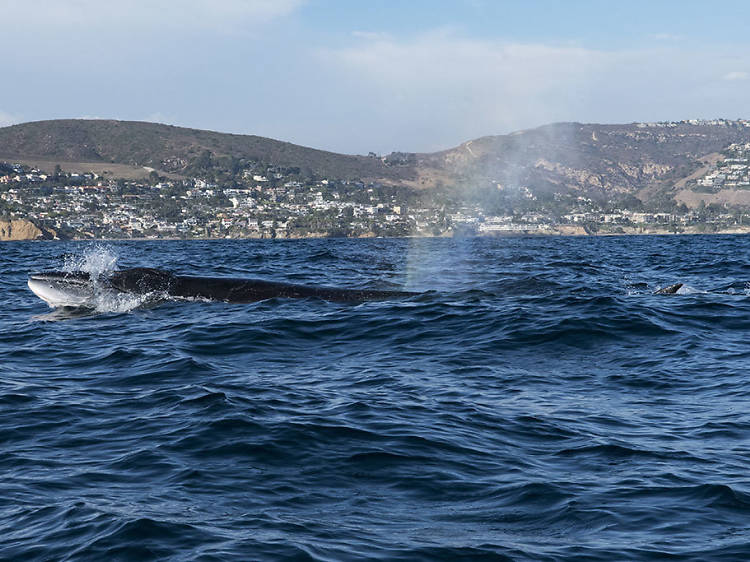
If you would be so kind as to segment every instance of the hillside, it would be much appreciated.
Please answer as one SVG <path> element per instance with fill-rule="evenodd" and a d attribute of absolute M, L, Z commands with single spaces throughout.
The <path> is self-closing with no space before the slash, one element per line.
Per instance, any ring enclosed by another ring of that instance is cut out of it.
<path fill-rule="evenodd" d="M 460 185 L 494 184 L 501 190 L 511 190 L 526 186 L 536 197 L 571 193 L 597 199 L 604 199 L 626 195 L 635 196 L 648 203 L 658 199 L 673 200 L 685 192 L 685 182 L 693 176 L 699 176 L 730 144 L 750 142 L 750 129 L 742 122 L 717 122 L 713 124 L 699 123 L 604 125 L 567 123 L 555 124 L 507 135 L 485 137 L 467 142 L 451 150 L 419 157 L 419 181 L 424 185 L 434 184 L 436 180 L 450 181 Z M 750 190 L 741 198 L 750 205 Z"/>
<path fill-rule="evenodd" d="M 53 120 L 28 123 L 0 128 L 0 159 L 70 163 L 110 163 L 153 168 L 162 172 L 182 173 L 199 163 L 207 151 L 214 160 L 235 158 L 256 161 L 275 166 L 300 168 L 303 173 L 344 179 L 355 178 L 380 178 L 393 181 L 406 180 L 413 176 L 413 170 L 403 167 L 388 167 L 380 159 L 338 154 L 257 136 L 229 134 L 152 123 L 104 120 Z"/>
<path fill-rule="evenodd" d="M 0 160 L 59 163 L 69 170 L 82 162 L 89 167 L 123 166 L 138 170 L 148 167 L 166 174 L 196 176 L 211 166 L 239 169 L 243 162 L 259 162 L 267 165 L 298 169 L 303 175 L 343 179 L 359 179 L 422 189 L 489 189 L 508 193 L 521 190 L 540 200 L 580 196 L 602 201 L 636 197 L 648 206 L 669 206 L 680 202 L 695 208 L 701 201 L 750 207 L 750 189 L 720 186 L 705 194 L 694 186 L 723 157 L 719 154 L 734 143 L 750 143 L 748 121 L 723 121 L 609 125 L 566 123 L 554 124 L 506 135 L 482 137 L 441 152 L 429 154 L 400 154 L 382 158 L 337 154 L 262 137 L 219 133 L 151 123 L 101 120 L 60 120 L 29 123 L 0 128 Z"/>

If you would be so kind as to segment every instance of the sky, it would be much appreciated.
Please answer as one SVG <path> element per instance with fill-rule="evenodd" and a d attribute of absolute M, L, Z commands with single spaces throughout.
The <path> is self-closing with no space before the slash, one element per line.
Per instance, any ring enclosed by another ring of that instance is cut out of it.
<path fill-rule="evenodd" d="M 150 121 L 234 133 L 259 135 L 342 153 L 426 152 L 449 148 L 477 137 L 507 133 L 560 121 L 616 123 L 704 118 L 750 118 L 750 4 L 745 1 L 635 0 L 620 2 L 601 0 L 118 0 L 0 0 L 3 23 L 0 38 L 0 126 L 30 121 L 64 118 L 99 118 Z"/>

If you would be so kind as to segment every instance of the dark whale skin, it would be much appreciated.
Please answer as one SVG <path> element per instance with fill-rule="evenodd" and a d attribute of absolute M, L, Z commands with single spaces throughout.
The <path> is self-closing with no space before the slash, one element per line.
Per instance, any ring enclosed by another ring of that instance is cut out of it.
<path fill-rule="evenodd" d="M 656 290 L 654 294 L 661 295 L 676 294 L 683 285 L 683 283 L 677 283 L 672 285 Z"/>
<path fill-rule="evenodd" d="M 168 271 L 150 268 L 135 268 L 114 272 L 106 278 L 107 284 L 120 291 L 130 293 L 162 292 L 172 297 L 191 299 L 199 299 L 239 303 L 255 302 L 272 298 L 314 298 L 337 302 L 357 302 L 414 296 L 418 293 L 392 290 L 376 290 L 310 286 L 269 281 L 257 279 L 189 276 L 176 275 Z"/>

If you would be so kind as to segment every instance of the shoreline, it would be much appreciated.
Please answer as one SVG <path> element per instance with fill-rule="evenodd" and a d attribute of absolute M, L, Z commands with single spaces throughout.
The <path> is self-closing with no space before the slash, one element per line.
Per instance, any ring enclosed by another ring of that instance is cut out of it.
<path fill-rule="evenodd" d="M 447 234 L 434 236 L 420 235 L 396 236 L 356 236 L 352 237 L 336 236 L 315 236 L 281 237 L 272 238 L 232 236 L 226 237 L 194 237 L 190 238 L 174 237 L 134 237 L 112 238 L 80 237 L 51 239 L 45 238 L 0 239 L 0 243 L 7 242 L 116 242 L 128 241 L 143 242 L 156 241 L 218 241 L 231 240 L 280 241 L 344 239 L 348 240 L 381 239 L 404 239 L 485 238 L 560 238 L 577 237 L 601 238 L 653 236 L 687 236 L 746 235 L 750 234 L 750 227 L 739 229 L 729 229 L 706 232 L 695 230 L 676 232 L 651 230 L 640 232 L 601 232 L 593 233 L 534 231 L 534 230 L 472 235 L 456 234 L 458 235 Z"/>

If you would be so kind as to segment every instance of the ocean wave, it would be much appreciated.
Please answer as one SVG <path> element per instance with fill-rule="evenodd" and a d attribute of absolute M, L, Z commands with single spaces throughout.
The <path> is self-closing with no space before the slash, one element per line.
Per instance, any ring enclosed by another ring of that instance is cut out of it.
<path fill-rule="evenodd" d="M 26 560 L 170 559 L 177 560 L 740 560 L 748 557 L 746 522 L 750 502 L 746 447 L 750 393 L 746 379 L 750 314 L 743 238 L 687 238 L 408 240 L 113 242 L 93 251 L 88 244 L 58 242 L 12 246 L 2 256 L 0 354 L 1 529 L 0 558 Z M 259 277 L 353 287 L 412 287 L 424 292 L 408 299 L 354 304 L 278 299 L 255 303 L 167 302 L 117 311 L 31 320 L 49 311 L 25 286 L 27 272 L 62 266 L 92 269 L 149 265 L 190 274 Z M 688 294 L 654 295 L 654 288 L 679 281 L 696 290 Z"/>

